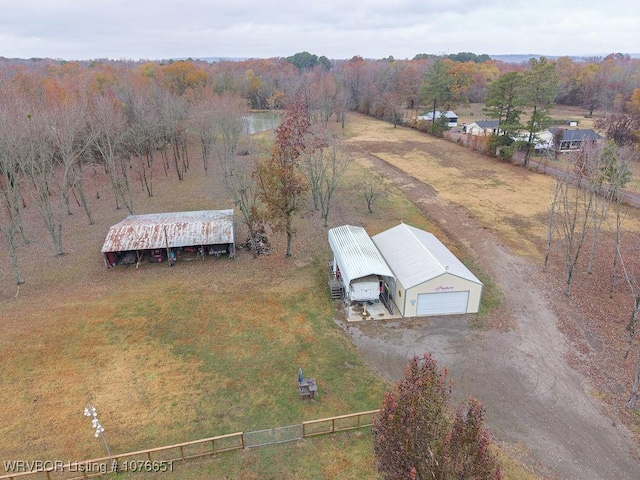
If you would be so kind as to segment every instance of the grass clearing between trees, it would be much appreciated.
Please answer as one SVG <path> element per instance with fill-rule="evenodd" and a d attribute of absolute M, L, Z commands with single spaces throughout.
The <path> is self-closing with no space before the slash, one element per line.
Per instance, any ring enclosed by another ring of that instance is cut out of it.
<path fill-rule="evenodd" d="M 79 207 L 66 220 L 65 244 L 68 255 L 53 257 L 48 239 L 31 207 L 26 218 L 33 244 L 20 248 L 20 259 L 27 281 L 16 297 L 10 270 L 0 271 L 1 353 L 0 458 L 73 461 L 104 456 L 104 449 L 81 410 L 89 402 L 96 406 L 112 452 L 126 452 L 240 431 L 267 429 L 314 419 L 378 408 L 388 384 L 370 371 L 333 319 L 335 310 L 327 294 L 326 263 L 331 255 L 318 213 L 306 208 L 295 222 L 294 257 L 284 258 L 284 234 L 271 233 L 272 253 L 254 260 L 244 249 L 236 259 L 180 260 L 174 268 L 159 263 L 106 270 L 99 251 L 108 227 L 127 215 L 114 209 L 107 185 L 94 178 L 92 204 L 96 225 L 88 225 Z M 535 219 L 544 211 L 542 201 L 550 180 L 545 176 L 524 172 L 409 129 L 402 129 L 358 115 L 350 115 L 346 137 L 432 186 L 443 200 L 458 203 L 526 255 L 536 255 L 527 235 L 541 235 Z M 233 478 L 376 478 L 368 430 L 276 446 L 264 447 L 177 466 L 172 478 L 228 477 Z M 354 184 L 369 171 L 367 159 L 356 156 L 329 216 L 330 227 L 347 223 L 363 226 L 371 236 L 402 221 L 434 232 L 464 259 L 466 246 L 447 238 L 395 187 L 389 185 L 387 198 L 378 200 L 371 215 Z M 138 196 L 135 201 L 136 213 L 230 207 L 215 171 L 205 177 L 194 164 L 182 183 L 158 173 L 155 197 Z M 295 385 L 298 366 L 318 380 L 320 395 L 315 401 L 301 402 Z M 488 281 L 485 292 L 492 308 L 500 303 L 500 292 Z M 450 163 L 452 152 L 465 162 L 465 169 Z M 517 190 L 534 188 L 522 205 Z M 5 248 L 1 250 L 2 265 L 8 265 Z M 431 154 L 420 150 L 427 143 Z M 238 228 L 239 241 L 245 230 Z"/>

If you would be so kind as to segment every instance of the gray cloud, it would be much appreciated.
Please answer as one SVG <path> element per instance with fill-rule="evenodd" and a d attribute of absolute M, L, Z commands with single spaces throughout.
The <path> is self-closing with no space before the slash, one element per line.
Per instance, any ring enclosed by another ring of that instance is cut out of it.
<path fill-rule="evenodd" d="M 80 0 L 18 1 L 0 0 L 0 55 L 7 57 L 49 57 L 70 59 L 109 58 L 159 58 L 197 56 L 257 57 L 287 56 L 303 50 L 333 58 L 349 58 L 353 56 L 410 58 L 419 53 L 452 53 L 462 51 L 481 53 L 537 53 L 549 55 L 631 52 L 640 51 L 638 27 L 640 15 L 621 0 L 599 1 L 505 1 L 489 0 L 478 2 L 422 0 L 403 0 L 392 2 L 385 0 L 325 0 L 321 2 L 233 0 L 220 1 L 190 0 L 175 1 L 163 0 Z"/>

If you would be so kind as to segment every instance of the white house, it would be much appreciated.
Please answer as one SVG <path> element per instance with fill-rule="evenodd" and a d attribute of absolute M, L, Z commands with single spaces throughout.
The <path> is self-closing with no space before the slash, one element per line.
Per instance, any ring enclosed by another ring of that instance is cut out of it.
<path fill-rule="evenodd" d="M 432 234 L 405 224 L 401 224 L 372 237 L 373 242 L 388 264 L 395 278 L 396 287 L 391 296 L 401 314 L 406 317 L 474 313 L 479 311 L 483 285 L 473 273 L 468 269 Z"/>
<path fill-rule="evenodd" d="M 447 126 L 452 127 L 457 127 L 458 116 L 454 112 L 449 110 L 445 112 L 436 111 L 435 118 L 438 119 L 443 116 L 447 118 L 448 120 Z M 429 112 L 424 115 L 417 117 L 417 120 L 427 121 L 431 122 L 433 118 L 433 112 Z"/>
<path fill-rule="evenodd" d="M 469 124 L 464 125 L 463 129 L 463 133 L 467 133 L 473 135 L 485 136 L 491 134 L 498 134 L 499 130 L 499 120 L 479 120 Z"/>
<path fill-rule="evenodd" d="M 539 132 L 535 133 L 534 138 L 534 149 L 539 152 L 547 151 L 553 149 L 553 134 L 548 130 L 544 130 Z M 516 136 L 511 138 L 515 141 L 519 141 L 528 142 L 529 136 L 529 132 L 525 130 L 521 132 Z"/>
<path fill-rule="evenodd" d="M 552 137 L 557 135 L 558 151 L 563 152 L 578 150 L 586 143 L 596 143 L 602 140 L 602 138 L 598 133 L 591 129 L 570 129 L 554 127 L 549 130 Z"/>

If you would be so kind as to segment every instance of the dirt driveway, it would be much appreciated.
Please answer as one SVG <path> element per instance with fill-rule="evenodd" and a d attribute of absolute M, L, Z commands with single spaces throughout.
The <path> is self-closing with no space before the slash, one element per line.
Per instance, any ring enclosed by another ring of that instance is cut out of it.
<path fill-rule="evenodd" d="M 598 479 L 640 479 L 638 448 L 627 429 L 606 416 L 590 393 L 590 386 L 584 377 L 568 365 L 565 355 L 570 348 L 558 328 L 548 288 L 540 279 L 539 268 L 530 261 L 513 255 L 491 233 L 475 224 L 464 210 L 442 203 L 429 187 L 370 154 L 368 160 L 377 170 L 402 188 L 407 197 L 449 234 L 469 247 L 474 258 L 499 286 L 505 297 L 504 306 L 492 314 L 508 321 L 510 329 L 470 329 L 468 316 L 361 322 L 341 324 L 370 366 L 388 379 L 396 380 L 401 376 L 407 359 L 429 351 L 442 367 L 447 366 L 455 383 L 455 395 L 462 399 L 472 395 L 486 406 L 488 424 L 499 441 L 528 445 L 531 454 L 543 467 L 536 472 L 549 478 L 589 480 Z"/>

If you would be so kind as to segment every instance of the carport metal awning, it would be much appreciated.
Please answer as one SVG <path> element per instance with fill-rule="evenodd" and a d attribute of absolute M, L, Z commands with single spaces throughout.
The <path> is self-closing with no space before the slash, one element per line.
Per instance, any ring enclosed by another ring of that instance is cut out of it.
<path fill-rule="evenodd" d="M 384 277 L 395 278 L 391 270 L 364 228 L 350 225 L 345 225 L 328 230 L 328 237 L 329 243 L 335 258 L 339 265 L 344 284 L 348 286 L 353 280 L 371 275 L 379 275 Z"/>

